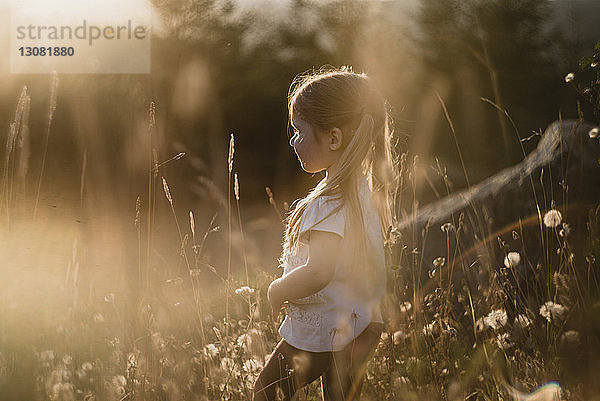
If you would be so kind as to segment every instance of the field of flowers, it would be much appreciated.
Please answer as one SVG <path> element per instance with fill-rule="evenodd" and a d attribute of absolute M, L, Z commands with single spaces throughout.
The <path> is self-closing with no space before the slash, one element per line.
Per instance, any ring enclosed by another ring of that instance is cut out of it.
<path fill-rule="evenodd" d="M 223 201 L 216 211 L 180 209 L 175 191 L 163 174 L 164 166 L 186 156 L 182 153 L 164 161 L 149 158 L 147 192 L 131 198 L 132 211 L 103 224 L 127 227 L 127 239 L 89 234 L 74 217 L 79 199 L 44 199 L 64 210 L 53 215 L 38 205 L 39 193 L 35 199 L 14 201 L 23 149 L 17 146 L 28 132 L 29 94 L 24 88 L 8 135 L 2 185 L 2 224 L 0 231 L 3 271 L 0 305 L 0 400 L 249 400 L 253 382 L 280 337 L 266 301 L 266 288 L 279 272 L 269 267 L 256 269 L 257 246 L 239 207 L 243 200 L 235 164 L 235 138 L 231 135 L 227 164 L 229 194 L 214 194 Z M 367 370 L 364 400 L 600 400 L 597 368 L 600 363 L 600 201 L 581 204 L 567 196 L 567 182 L 562 182 L 562 192 L 545 191 L 531 203 L 536 206 L 500 229 L 485 211 L 485 205 L 474 206 L 439 223 L 400 230 L 391 226 L 386 248 L 388 267 L 388 293 L 385 306 L 386 328 Z M 397 216 L 410 216 L 417 208 L 415 185 L 417 157 L 405 152 L 397 159 L 401 175 Z M 279 233 L 289 204 L 266 188 L 265 204 L 270 203 L 271 232 Z M 118 266 L 86 265 L 87 252 L 109 255 L 121 240 L 126 243 Z M 176 229 L 175 247 L 169 255 L 157 250 L 166 224 Z M 298 399 L 319 400 L 320 390 L 316 382 L 298 394 Z M 148 136 L 156 126 L 154 103 L 149 109 Z M 51 97 L 47 123 L 52 124 L 57 101 Z M 447 178 L 440 167 L 440 179 L 450 194 Z M 597 146 L 598 128 L 587 133 Z"/>

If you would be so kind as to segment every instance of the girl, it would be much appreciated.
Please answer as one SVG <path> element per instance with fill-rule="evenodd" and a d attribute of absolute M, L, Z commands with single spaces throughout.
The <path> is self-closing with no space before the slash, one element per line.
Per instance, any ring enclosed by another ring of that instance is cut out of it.
<path fill-rule="evenodd" d="M 252 399 L 274 401 L 280 396 L 287 401 L 300 389 L 320 376 L 324 400 L 358 400 L 366 364 L 379 339 L 384 326 L 379 305 L 385 292 L 385 262 L 383 246 L 384 235 L 392 220 L 389 199 L 395 179 L 394 164 L 391 155 L 390 117 L 384 100 L 366 75 L 352 72 L 351 67 L 300 74 L 291 85 L 288 100 L 290 121 L 294 133 L 290 141 L 303 169 L 310 174 L 325 171 L 325 176 L 304 199 L 299 200 L 288 218 L 280 261 L 284 269 L 283 276 L 270 284 L 267 295 L 275 317 L 284 303 L 286 316 L 278 331 L 282 337 L 256 381 Z"/>

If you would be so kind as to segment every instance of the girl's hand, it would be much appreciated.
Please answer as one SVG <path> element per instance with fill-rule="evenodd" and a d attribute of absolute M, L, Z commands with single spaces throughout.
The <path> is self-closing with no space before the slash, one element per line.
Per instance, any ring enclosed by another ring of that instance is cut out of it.
<path fill-rule="evenodd" d="M 278 316 L 282 306 L 284 300 L 279 294 L 279 290 L 278 285 L 280 279 L 275 279 L 269 286 L 267 293 L 267 297 L 271 307 L 273 321 L 277 321 Z"/>

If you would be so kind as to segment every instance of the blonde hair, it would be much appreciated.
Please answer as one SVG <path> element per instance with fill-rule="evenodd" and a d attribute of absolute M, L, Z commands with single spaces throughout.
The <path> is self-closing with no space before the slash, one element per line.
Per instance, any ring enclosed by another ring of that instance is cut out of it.
<path fill-rule="evenodd" d="M 304 198 L 298 201 L 288 217 L 284 237 L 283 252 L 291 252 L 298 245 L 300 224 L 305 210 L 317 197 L 329 195 L 341 200 L 340 205 L 329 214 L 334 213 L 346 204 L 349 208 L 350 227 L 360 233 L 365 233 L 362 210 L 358 195 L 357 178 L 362 172 L 366 177 L 378 211 L 383 237 L 387 237 L 388 230 L 393 220 L 393 209 L 391 201 L 397 180 L 397 173 L 391 141 L 393 131 L 389 107 L 386 101 L 366 74 L 353 72 L 351 67 L 332 68 L 326 67 L 316 71 L 308 71 L 296 76 L 291 85 L 288 95 L 289 123 L 296 115 L 309 124 L 319 132 L 337 127 L 342 130 L 345 146 L 338 162 L 339 167 L 335 173 L 321 180 L 313 190 Z M 360 257 L 366 256 L 367 249 L 364 235 L 359 235 L 360 240 L 356 247 Z"/>

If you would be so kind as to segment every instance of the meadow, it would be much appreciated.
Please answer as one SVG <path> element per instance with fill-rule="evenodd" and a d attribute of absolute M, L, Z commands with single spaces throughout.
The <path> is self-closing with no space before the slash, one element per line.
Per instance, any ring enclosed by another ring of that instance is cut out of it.
<path fill-rule="evenodd" d="M 600 41 L 586 58 L 599 37 L 596 2 L 440 0 L 407 2 L 350 0 L 267 2 L 252 12 L 235 9 L 240 2 L 210 0 L 152 1 L 156 17 L 152 35 L 152 73 L 144 75 L 8 74 L 8 58 L 0 58 L 0 172 L 0 400 L 89 401 L 250 400 L 254 380 L 279 339 L 278 329 L 283 313 L 273 319 L 265 294 L 270 282 L 281 274 L 278 264 L 285 219 L 294 200 L 305 195 L 322 176 L 302 173 L 289 146 L 285 92 L 295 74 L 320 65 L 353 65 L 375 77 L 393 108 L 395 161 L 400 172 L 394 204 L 396 218 L 386 240 L 387 292 L 384 308 L 385 330 L 367 367 L 361 400 L 528 401 L 600 401 L 600 111 Z M 321 400 L 318 382 L 298 393 L 298 400 Z M 0 1 L 0 31 L 9 26 L 6 5 Z"/>
<path fill-rule="evenodd" d="M 3 165 L 1 246 L 3 258 L 0 345 L 1 399 L 23 400 L 249 400 L 253 382 L 278 339 L 277 324 L 271 317 L 264 293 L 279 271 L 256 268 L 257 240 L 241 212 L 244 187 L 237 174 L 235 135 L 230 135 L 227 160 L 223 162 L 229 190 L 227 194 L 206 183 L 219 203 L 214 211 L 181 209 L 175 189 L 165 177 L 166 167 L 187 157 L 183 152 L 159 161 L 149 139 L 146 191 L 130 199 L 131 210 L 117 219 L 97 214 L 97 221 L 79 221 L 78 209 L 85 200 L 85 160 L 82 166 L 80 199 L 51 199 L 44 195 L 46 149 L 42 148 L 40 174 L 27 192 L 19 178 L 26 162 L 31 97 L 25 87 L 20 94 L 7 137 Z M 388 268 L 388 292 L 385 309 L 386 329 L 367 369 L 363 398 L 367 400 L 595 400 L 600 396 L 597 378 L 600 320 L 598 256 L 600 252 L 600 202 L 585 203 L 578 209 L 572 209 L 564 182 L 563 193 L 546 190 L 541 176 L 533 214 L 508 223 L 502 230 L 494 229 L 493 215 L 474 205 L 440 223 L 406 224 L 419 208 L 414 189 L 418 157 L 406 151 L 397 156 L 401 177 L 397 190 L 398 227 L 391 227 L 386 248 Z M 292 199 L 282 201 L 267 186 L 264 199 L 270 214 L 266 219 L 276 243 Z M 46 135 L 50 134 L 56 111 L 56 92 L 60 89 L 57 74 L 51 79 Z M 90 253 L 106 257 L 106 263 L 123 262 L 116 269 L 88 263 Z M 149 105 L 146 123 L 148 139 L 156 126 L 156 105 Z M 297 399 L 319 400 L 319 387 L 312 383 Z M 452 195 L 445 169 L 437 164 L 438 182 Z M 585 132 L 596 153 L 598 128 Z M 111 227 L 123 226 L 128 238 L 118 237 Z M 175 245 L 162 252 L 161 243 L 169 240 Z M 165 232 L 176 233 L 175 238 L 166 238 Z"/>

